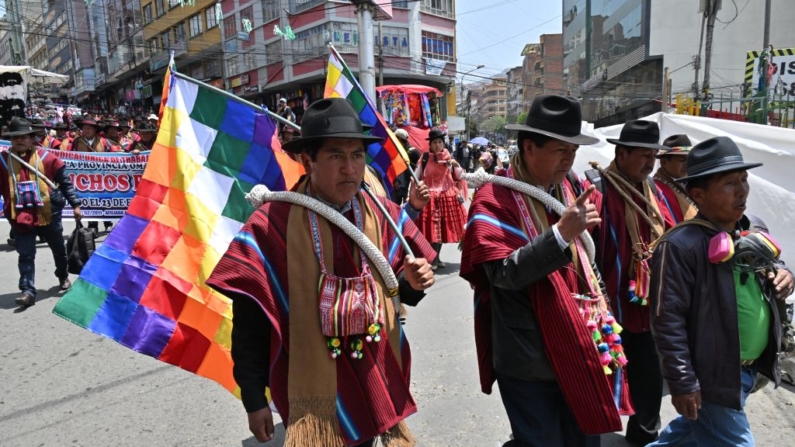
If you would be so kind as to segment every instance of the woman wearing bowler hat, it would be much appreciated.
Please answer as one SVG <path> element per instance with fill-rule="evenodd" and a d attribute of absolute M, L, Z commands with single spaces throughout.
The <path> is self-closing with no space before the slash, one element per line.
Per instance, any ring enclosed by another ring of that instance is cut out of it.
<path fill-rule="evenodd" d="M 445 135 L 442 130 L 434 129 L 429 132 L 429 151 L 423 155 L 418 166 L 417 175 L 427 186 L 430 191 L 431 198 L 429 204 L 424 207 L 417 221 L 417 225 L 436 251 L 437 256 L 432 268 L 446 268 L 445 263 L 440 260 L 441 247 L 445 243 L 458 243 L 463 236 L 466 219 L 466 212 L 464 205 L 465 198 L 456 184 L 461 178 L 463 170 L 444 146 L 444 139 Z"/>

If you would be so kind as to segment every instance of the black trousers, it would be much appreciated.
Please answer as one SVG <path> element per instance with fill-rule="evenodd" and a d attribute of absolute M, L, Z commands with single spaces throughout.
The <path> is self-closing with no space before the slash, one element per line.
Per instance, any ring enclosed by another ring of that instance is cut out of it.
<path fill-rule="evenodd" d="M 563 395 L 557 382 L 533 382 L 511 378 L 497 373 L 497 381 L 502 399 L 513 432 L 514 440 L 508 442 L 502 447 L 600 447 L 600 436 L 590 436 L 582 433 Z"/>
<path fill-rule="evenodd" d="M 635 412 L 629 419 L 627 426 L 626 435 L 627 440 L 637 445 L 645 445 L 657 439 L 660 426 L 660 413 L 663 389 L 663 380 L 656 348 L 653 337 L 651 332 L 635 333 L 624 330 L 621 334 L 624 349 L 629 362 L 626 367 L 630 393 Z"/>

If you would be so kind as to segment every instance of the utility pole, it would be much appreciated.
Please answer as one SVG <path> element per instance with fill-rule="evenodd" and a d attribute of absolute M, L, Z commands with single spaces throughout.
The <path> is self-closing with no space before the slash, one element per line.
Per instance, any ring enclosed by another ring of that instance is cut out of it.
<path fill-rule="evenodd" d="M 669 74 L 669 67 L 665 67 L 664 72 L 663 86 L 661 100 L 662 105 L 661 109 L 663 113 L 668 113 L 669 106 L 668 97 L 670 92 L 668 92 L 670 75 Z"/>
<path fill-rule="evenodd" d="M 768 125 L 768 103 L 769 105 L 768 96 L 769 86 L 767 82 L 767 75 L 769 68 L 768 64 L 772 62 L 773 55 L 771 51 L 767 59 L 762 60 L 763 70 L 760 74 L 762 81 L 764 97 L 763 98 L 763 114 L 764 123 Z M 770 29 L 771 7 L 771 0 L 766 0 L 765 7 L 764 29 L 763 42 L 764 47 L 763 51 L 769 51 L 770 43 Z"/>
<path fill-rule="evenodd" d="M 710 87 L 710 82 L 711 60 L 714 29 L 717 14 L 721 7 L 721 0 L 708 0 L 705 16 L 707 20 L 705 58 L 704 70 L 703 93 L 704 108 L 706 108 L 706 103 L 711 100 L 709 91 Z"/>
<path fill-rule="evenodd" d="M 378 63 L 379 73 L 378 86 L 384 86 L 384 68 L 383 45 L 383 29 L 382 22 L 379 21 L 378 26 L 378 49 L 379 47 Z"/>
<path fill-rule="evenodd" d="M 374 101 L 376 97 L 375 84 L 375 76 L 374 69 L 375 63 L 373 35 L 373 16 L 375 7 L 372 0 L 354 0 L 353 2 L 356 6 L 356 11 L 358 24 L 359 44 L 359 80 L 365 93 Z"/>

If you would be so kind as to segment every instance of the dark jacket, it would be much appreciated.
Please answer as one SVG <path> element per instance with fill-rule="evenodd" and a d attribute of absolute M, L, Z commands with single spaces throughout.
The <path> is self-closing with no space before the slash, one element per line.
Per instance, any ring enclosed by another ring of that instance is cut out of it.
<path fill-rule="evenodd" d="M 718 231 L 701 225 L 693 224 L 678 227 L 670 231 L 655 249 L 651 264 L 652 274 L 650 300 L 652 330 L 660 358 L 662 371 L 672 395 L 688 394 L 700 390 L 702 399 L 708 402 L 741 410 L 741 363 L 737 305 L 732 263 L 712 264 L 708 258 L 709 241 Z M 771 282 L 761 276 L 756 275 L 770 307 L 771 323 L 768 346 L 757 361 L 758 371 L 779 386 L 780 376 L 777 354 L 781 339 L 781 324 Z M 744 217 L 738 225 L 743 229 L 756 228 L 767 231 L 761 220 Z M 778 268 L 787 268 L 781 263 Z"/>

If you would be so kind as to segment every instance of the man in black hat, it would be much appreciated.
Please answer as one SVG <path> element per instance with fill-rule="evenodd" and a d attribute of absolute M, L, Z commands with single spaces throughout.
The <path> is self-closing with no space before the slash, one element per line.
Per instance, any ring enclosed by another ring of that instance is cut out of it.
<path fill-rule="evenodd" d="M 414 440 L 403 420 L 417 410 L 408 387 L 410 350 L 402 337 L 391 294 L 398 291 L 403 303 L 415 306 L 435 280 L 427 258 L 434 258 L 433 250 L 410 220 L 402 219 L 400 208 L 385 198 L 378 197 L 395 222 L 401 222 L 402 232 L 417 258 L 406 256 L 373 199 L 360 190 L 366 167 L 366 145 L 382 139 L 368 135 L 352 106 L 343 98 L 317 100 L 305 111 L 300 138 L 283 145 L 286 151 L 299 155 L 307 173 L 292 190 L 319 200 L 340 213 L 382 252 L 401 282 L 397 291 L 387 291 L 380 276 L 352 239 L 321 216 L 302 207 L 283 202 L 266 202 L 251 216 L 206 283 L 233 300 L 234 328 L 232 335 L 234 373 L 248 417 L 250 430 L 261 443 L 273 437 L 273 421 L 265 388 L 286 424 L 286 445 L 317 446 L 326 445 L 371 446 L 378 436 L 385 446 L 414 446 Z"/>
<path fill-rule="evenodd" d="M 793 293 L 793 275 L 779 259 L 780 249 L 761 220 L 744 214 L 750 191 L 747 171 L 762 165 L 758 163 L 745 163 L 738 146 L 729 137 L 716 137 L 696 145 L 688 157 L 686 177 L 681 179 L 700 211 L 695 219 L 681 224 L 666 234 L 654 250 L 651 287 L 652 323 L 663 372 L 672 396 L 672 403 L 680 415 L 662 432 L 656 445 L 700 445 L 754 446 L 754 439 L 743 407 L 759 373 L 780 385 L 779 353 L 781 339 L 781 317 L 777 304 Z"/>
<path fill-rule="evenodd" d="M 79 221 L 81 217 L 80 200 L 74 190 L 63 161 L 45 150 L 35 148 L 33 136 L 35 132 L 29 121 L 19 118 L 13 118 L 10 124 L 9 131 L 2 135 L 11 141 L 10 151 L 0 153 L 0 188 L 4 201 L 4 214 L 11 224 L 15 234 L 15 244 L 19 259 L 18 265 L 20 274 L 19 287 L 22 293 L 14 302 L 22 306 L 33 306 L 37 292 L 34 281 L 35 271 L 36 239 L 38 235 L 44 238 L 52 251 L 56 267 L 55 273 L 59 280 L 60 290 L 65 291 L 71 287 L 67 270 L 67 258 L 60 212 L 67 203 L 74 208 L 75 219 Z M 59 187 L 54 191 L 44 179 L 45 177 Z M 23 160 L 29 167 L 24 165 L 11 154 Z"/>
<path fill-rule="evenodd" d="M 48 149 L 56 149 L 61 145 L 59 140 L 50 136 L 47 128 L 47 124 L 41 119 L 36 119 L 31 122 L 31 127 L 35 130 L 34 137 L 34 145 Z"/>
<path fill-rule="evenodd" d="M 69 130 L 69 126 L 64 122 L 59 122 L 54 125 L 53 129 L 57 132 L 55 138 L 61 143 L 55 148 L 63 151 L 68 151 L 72 143 L 72 138 L 68 136 L 67 131 Z"/>
<path fill-rule="evenodd" d="M 657 157 L 661 165 L 653 177 L 664 204 L 675 223 L 693 219 L 698 211 L 682 185 L 676 180 L 686 176 L 687 162 L 687 157 L 691 150 L 692 145 L 687 135 L 679 134 L 667 138 L 663 143 L 664 149 L 658 150 Z"/>
<path fill-rule="evenodd" d="M 600 171 L 599 189 L 604 194 L 596 200 L 602 222 L 597 232 L 597 263 L 602 274 L 616 319 L 623 328 L 622 343 L 628 359 L 627 374 L 635 414 L 631 416 L 626 428 L 626 440 L 637 445 L 644 445 L 655 440 L 660 423 L 659 413 L 662 399 L 663 384 L 653 339 L 650 329 L 648 301 L 650 244 L 674 224 L 650 175 L 654 168 L 657 152 L 666 148 L 659 144 L 659 128 L 656 122 L 638 120 L 625 123 L 618 139 L 606 139 L 615 146 L 615 158 L 608 168 L 603 170 L 594 164 Z M 587 172 L 589 179 L 594 178 Z"/>
<path fill-rule="evenodd" d="M 151 151 L 156 140 L 158 131 L 157 128 L 148 123 L 144 123 L 134 130 L 139 137 L 139 141 L 134 144 L 132 152 L 134 155 L 144 151 Z"/>
<path fill-rule="evenodd" d="M 596 188 L 592 186 L 582 193 L 577 181 L 568 177 L 579 146 L 594 144 L 598 139 L 581 134 L 582 121 L 580 104 L 574 99 L 556 95 L 540 95 L 534 99 L 525 124 L 509 125 L 505 129 L 518 131 L 518 152 L 512 157 L 506 176 L 539 188 L 565 205 L 566 211 L 559 215 L 540 200 L 490 182 L 478 190 L 469 209 L 468 224 L 464 237 L 460 274 L 475 288 L 475 331 L 482 391 L 489 395 L 496 380 L 515 438 L 504 446 L 599 446 L 599 434 L 622 430 L 620 415 L 631 411 L 618 348 L 605 343 L 605 352 L 595 341 L 593 330 L 614 323 L 596 271 L 588 260 L 579 236 L 600 223 L 597 207 L 589 201 Z M 602 363 L 603 353 L 611 359 Z"/>
<path fill-rule="evenodd" d="M 95 120 L 90 118 L 81 119 L 80 124 L 82 132 L 80 137 L 75 138 L 71 150 L 81 152 L 120 152 L 121 148 L 106 138 L 97 134 L 102 126 Z"/>

